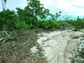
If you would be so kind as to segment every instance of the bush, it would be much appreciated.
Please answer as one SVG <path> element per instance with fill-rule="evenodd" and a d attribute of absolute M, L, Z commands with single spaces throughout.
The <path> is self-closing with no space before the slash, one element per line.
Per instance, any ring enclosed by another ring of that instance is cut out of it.
<path fill-rule="evenodd" d="M 26 24 L 25 22 L 21 22 L 17 21 L 16 23 L 15 21 L 15 28 L 18 29 L 26 29 L 31 27 L 31 26 Z"/>
<path fill-rule="evenodd" d="M 75 28 L 75 30 L 81 29 L 84 28 L 84 21 L 82 20 L 78 21 L 80 20 L 73 20 L 75 21 L 71 20 L 67 22 L 69 23 L 69 24 Z"/>
<path fill-rule="evenodd" d="M 41 24 L 42 28 L 47 29 L 51 28 L 51 25 L 49 21 L 44 21 L 41 23 L 42 25 Z"/>
<path fill-rule="evenodd" d="M 49 21 L 51 25 L 52 28 L 57 28 L 58 30 L 59 26 L 59 23 L 56 21 L 52 20 L 50 21 Z"/>
<path fill-rule="evenodd" d="M 14 22 L 16 21 L 16 17 L 17 17 L 14 11 L 10 11 L 8 8 L 7 10 L 1 11 L 0 14 L 0 29 L 3 30 L 3 29 L 6 30 L 13 30 L 14 26 Z"/>

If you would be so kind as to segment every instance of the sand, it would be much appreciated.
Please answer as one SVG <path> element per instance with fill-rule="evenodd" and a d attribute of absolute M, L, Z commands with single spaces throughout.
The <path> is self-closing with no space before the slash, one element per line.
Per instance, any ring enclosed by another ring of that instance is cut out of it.
<path fill-rule="evenodd" d="M 71 52 L 78 47 L 78 45 L 82 40 L 83 42 L 82 37 L 83 34 L 84 36 L 84 32 L 82 31 L 75 31 L 69 30 L 66 30 L 62 31 L 55 31 L 48 33 L 43 32 L 39 34 L 38 33 L 39 39 L 37 41 L 43 49 L 44 51 L 44 55 L 47 57 L 48 63 L 71 63 L 71 59 L 73 56 Z"/>

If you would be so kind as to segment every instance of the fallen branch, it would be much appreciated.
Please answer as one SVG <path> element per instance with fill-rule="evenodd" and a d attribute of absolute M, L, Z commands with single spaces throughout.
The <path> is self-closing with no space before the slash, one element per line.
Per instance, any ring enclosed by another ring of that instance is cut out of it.
<path fill-rule="evenodd" d="M 0 38 L 0 42 L 1 41 L 5 38 Z"/>
<path fill-rule="evenodd" d="M 8 31 L 3 31 L 7 36 L 11 36 L 6 32 Z"/>

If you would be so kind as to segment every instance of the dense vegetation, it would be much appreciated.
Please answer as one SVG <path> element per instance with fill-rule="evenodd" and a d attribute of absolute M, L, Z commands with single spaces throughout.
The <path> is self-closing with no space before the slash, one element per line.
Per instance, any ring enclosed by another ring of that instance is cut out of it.
<path fill-rule="evenodd" d="M 53 28 L 60 29 L 64 29 L 68 27 L 75 27 L 75 29 L 84 28 L 84 20 L 83 22 L 84 19 L 80 19 L 78 16 L 77 20 L 72 20 L 66 19 L 63 21 L 57 21 L 57 18 L 62 15 L 60 15 L 61 13 L 61 11 L 60 11 L 54 15 L 49 12 L 49 10 L 43 7 L 43 3 L 42 5 L 39 0 L 32 0 L 28 1 L 28 4 L 24 9 L 16 8 L 17 11 L 15 12 L 16 11 L 12 11 L 8 9 L 5 10 L 4 8 L 3 11 L 0 12 L 0 30 L 11 30 L 26 29 L 32 29 L 39 28 L 48 29 Z M 49 16 L 52 17 L 48 20 L 45 19 Z"/>

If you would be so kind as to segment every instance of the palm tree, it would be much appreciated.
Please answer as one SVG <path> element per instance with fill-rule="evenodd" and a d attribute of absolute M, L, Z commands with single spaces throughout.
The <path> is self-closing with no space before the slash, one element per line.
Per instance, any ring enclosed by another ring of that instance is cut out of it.
<path fill-rule="evenodd" d="M 7 0 L 1 0 L 2 2 L 2 7 L 4 11 L 6 8 L 6 4 Z"/>

